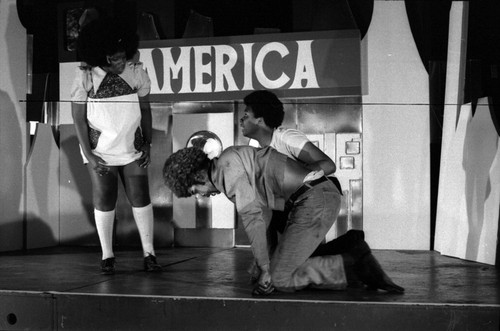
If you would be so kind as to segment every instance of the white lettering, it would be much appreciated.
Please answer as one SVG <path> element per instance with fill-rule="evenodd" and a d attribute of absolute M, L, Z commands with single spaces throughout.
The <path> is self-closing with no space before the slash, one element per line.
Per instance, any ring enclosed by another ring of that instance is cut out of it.
<path fill-rule="evenodd" d="M 170 47 L 165 49 L 164 56 L 164 66 L 165 78 L 164 89 L 167 89 L 166 85 L 168 87 L 169 93 L 173 93 L 171 87 L 171 79 L 179 79 L 179 74 L 182 70 L 182 84 L 179 93 L 187 93 L 191 92 L 190 65 L 190 54 L 192 47 L 179 47 L 180 51 L 180 55 L 175 63 L 172 56 L 172 48 Z"/>
<path fill-rule="evenodd" d="M 252 57 L 252 49 L 253 43 L 243 43 L 245 44 L 241 44 L 243 51 L 244 59 L 243 57 L 244 69 L 244 84 L 242 90 L 253 90 L 253 84 Z"/>
<path fill-rule="evenodd" d="M 262 86 L 268 89 L 275 89 L 283 87 L 290 79 L 284 72 L 279 78 L 273 80 L 269 79 L 266 75 L 264 71 L 263 66 L 264 61 L 267 54 L 274 51 L 279 53 L 281 55 L 282 59 L 290 53 L 284 44 L 276 42 L 273 42 L 266 44 L 262 47 L 257 56 L 255 62 L 255 70 L 256 76 L 258 80 Z"/>
<path fill-rule="evenodd" d="M 306 80 L 306 84 L 305 88 L 319 88 L 319 86 L 316 75 L 314 64 L 313 62 L 312 49 L 311 45 L 313 40 L 304 40 L 302 41 L 297 41 L 298 47 L 297 61 L 296 65 L 295 74 L 294 80 L 290 88 L 302 88 L 302 80 Z"/>
<path fill-rule="evenodd" d="M 225 91 L 224 82 L 226 81 L 228 85 L 227 91 L 234 91 L 238 90 L 238 88 L 233 77 L 232 70 L 237 62 L 238 55 L 236 51 L 233 47 L 226 45 L 220 45 L 214 46 L 215 52 L 215 85 L 214 92 L 220 92 Z M 227 62 L 223 62 L 225 57 L 228 59 Z"/>
<path fill-rule="evenodd" d="M 151 94 L 172 94 L 230 92 L 242 90 L 247 91 L 254 90 L 255 82 L 260 87 L 268 89 L 288 88 L 293 89 L 315 89 L 320 88 L 317 77 L 313 54 L 312 44 L 314 40 L 302 40 L 289 42 L 249 43 L 222 45 L 178 46 L 173 47 L 145 48 L 140 50 L 140 58 L 151 80 Z M 296 60 L 295 68 L 289 64 Z M 292 43 L 297 43 L 297 53 Z M 291 54 L 290 49 L 295 50 Z"/>
<path fill-rule="evenodd" d="M 204 55 L 206 54 L 211 56 L 211 46 L 195 46 L 194 49 L 195 76 L 195 87 L 193 92 L 198 93 L 205 93 L 212 92 L 212 83 L 210 78 L 207 83 L 204 83 L 204 74 L 211 78 L 212 74 L 211 61 L 206 62 L 208 63 L 203 63 Z"/>
<path fill-rule="evenodd" d="M 151 81 L 151 94 L 169 93 L 173 93 L 166 91 L 164 92 L 160 90 L 158 76 L 157 78 L 156 72 L 153 61 L 152 56 L 153 48 L 144 48 L 140 50 L 140 56 L 139 60 L 143 63 L 143 68 L 148 74 Z"/>

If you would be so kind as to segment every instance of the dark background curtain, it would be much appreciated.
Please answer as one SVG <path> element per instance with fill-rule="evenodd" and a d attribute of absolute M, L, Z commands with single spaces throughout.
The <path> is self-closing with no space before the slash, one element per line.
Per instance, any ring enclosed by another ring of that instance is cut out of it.
<path fill-rule="evenodd" d="M 448 42 L 449 13 L 451 6 L 451 1 L 418 1 L 406 0 L 405 4 L 410 26 L 421 60 L 429 75 L 430 150 L 430 182 L 431 200 L 430 204 L 431 208 L 431 249 L 434 249 L 434 236 L 435 232 L 440 163 L 441 152 L 442 130 L 444 109 L 446 74 L 446 65 Z"/>

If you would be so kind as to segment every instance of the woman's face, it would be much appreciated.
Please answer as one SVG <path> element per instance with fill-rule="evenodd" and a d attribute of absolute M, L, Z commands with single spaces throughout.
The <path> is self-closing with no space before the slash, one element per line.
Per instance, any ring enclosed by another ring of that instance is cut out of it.
<path fill-rule="evenodd" d="M 116 74 L 120 74 L 124 71 L 125 67 L 127 61 L 125 52 L 117 52 L 116 54 L 110 55 L 107 56 L 107 60 L 108 64 L 107 68 L 109 73 L 110 72 Z"/>

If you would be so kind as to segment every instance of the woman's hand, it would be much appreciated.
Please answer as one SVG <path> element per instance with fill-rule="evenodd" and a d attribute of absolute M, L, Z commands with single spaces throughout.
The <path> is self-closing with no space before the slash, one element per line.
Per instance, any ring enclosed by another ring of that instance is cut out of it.
<path fill-rule="evenodd" d="M 137 161 L 140 167 L 147 168 L 151 162 L 150 150 L 151 148 L 150 144 L 146 143 L 145 142 L 141 148 L 142 155 L 141 156 Z"/>

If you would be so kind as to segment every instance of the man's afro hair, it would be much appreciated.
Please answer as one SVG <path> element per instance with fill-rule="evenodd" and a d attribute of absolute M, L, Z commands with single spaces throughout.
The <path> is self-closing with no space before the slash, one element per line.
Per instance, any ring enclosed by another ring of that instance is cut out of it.
<path fill-rule="evenodd" d="M 203 184 L 195 180 L 196 174 L 201 170 L 209 170 L 210 161 L 205 153 L 201 149 L 193 147 L 186 147 L 172 154 L 166 161 L 163 170 L 163 176 L 166 186 L 178 197 L 187 197 L 191 196 L 189 189 L 192 185 Z"/>

